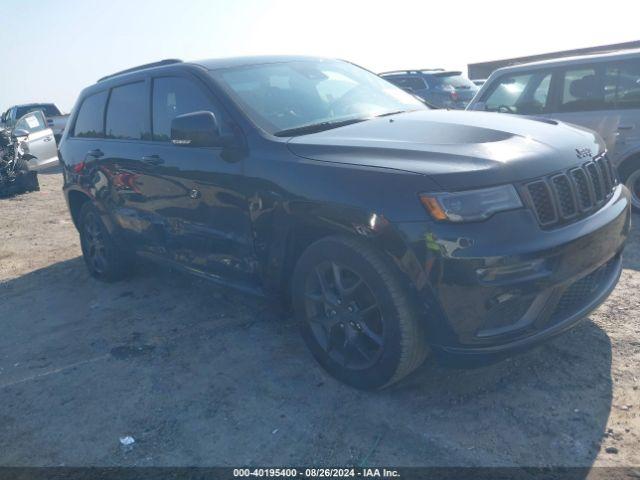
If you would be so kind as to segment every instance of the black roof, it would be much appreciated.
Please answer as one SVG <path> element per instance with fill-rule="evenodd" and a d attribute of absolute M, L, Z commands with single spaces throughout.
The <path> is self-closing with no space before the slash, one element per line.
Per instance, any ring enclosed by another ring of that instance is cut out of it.
<path fill-rule="evenodd" d="M 321 61 L 334 60 L 325 58 L 305 56 L 282 56 L 257 56 L 235 57 L 215 59 L 207 59 L 190 62 L 184 62 L 178 59 L 167 59 L 145 64 L 120 71 L 103 77 L 98 80 L 99 82 L 130 73 L 161 67 L 179 64 L 195 66 L 209 70 L 273 63 L 281 63 L 297 61 Z"/>
<path fill-rule="evenodd" d="M 216 59 L 209 59 L 191 62 L 190 63 L 204 67 L 208 70 L 212 70 L 228 68 L 263 64 L 292 62 L 297 61 L 330 61 L 335 59 L 307 56 L 279 55 L 274 55 L 272 56 L 257 56 L 235 57 Z"/>

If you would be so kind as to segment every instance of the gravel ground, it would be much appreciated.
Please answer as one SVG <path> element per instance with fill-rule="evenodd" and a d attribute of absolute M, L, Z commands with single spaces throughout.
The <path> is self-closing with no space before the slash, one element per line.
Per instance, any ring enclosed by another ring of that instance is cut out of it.
<path fill-rule="evenodd" d="M 403 384 L 380 393 L 361 393 L 335 382 L 318 368 L 299 339 L 291 320 L 265 302 L 153 266 L 142 266 L 132 279 L 116 284 L 102 284 L 89 277 L 81 260 L 78 237 L 63 202 L 60 173 L 40 174 L 42 191 L 0 200 L 0 442 L 0 465 L 203 466 L 248 464 L 281 465 L 516 466 L 640 466 L 640 244 L 636 227 L 626 253 L 622 280 L 608 301 L 574 330 L 530 352 L 491 366 L 468 370 L 447 369 L 428 363 Z M 119 438 L 130 434 L 135 444 L 122 447 Z"/>

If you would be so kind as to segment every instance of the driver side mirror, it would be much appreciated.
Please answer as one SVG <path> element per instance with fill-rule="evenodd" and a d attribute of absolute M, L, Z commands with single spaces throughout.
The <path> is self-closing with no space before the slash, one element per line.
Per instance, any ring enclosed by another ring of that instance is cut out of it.
<path fill-rule="evenodd" d="M 29 132 L 23 129 L 15 129 L 12 133 L 14 137 L 19 138 L 23 137 L 27 137 L 29 136 Z"/>
<path fill-rule="evenodd" d="M 222 141 L 216 116 L 211 111 L 200 111 L 181 115 L 174 118 L 171 123 L 171 140 L 173 144 L 196 147 L 213 147 L 222 146 Z"/>

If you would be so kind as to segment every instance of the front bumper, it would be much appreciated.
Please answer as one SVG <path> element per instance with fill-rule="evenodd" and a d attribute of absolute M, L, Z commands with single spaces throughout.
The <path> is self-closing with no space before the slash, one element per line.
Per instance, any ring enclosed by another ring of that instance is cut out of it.
<path fill-rule="evenodd" d="M 531 211 L 523 209 L 500 213 L 484 222 L 462 224 L 412 223 L 396 224 L 409 248 L 401 257 L 401 267 L 410 278 L 425 309 L 425 318 L 428 341 L 435 351 L 448 355 L 477 357 L 484 355 L 509 353 L 529 347 L 568 329 L 603 302 L 616 285 L 621 271 L 621 255 L 630 227 L 629 191 L 619 184 L 610 200 L 594 214 L 575 223 L 550 230 L 540 229 Z"/>

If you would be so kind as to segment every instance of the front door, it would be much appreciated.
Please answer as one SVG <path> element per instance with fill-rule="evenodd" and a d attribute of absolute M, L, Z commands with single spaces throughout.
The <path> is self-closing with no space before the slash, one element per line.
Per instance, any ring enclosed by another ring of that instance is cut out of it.
<path fill-rule="evenodd" d="M 163 219 L 168 249 L 174 260 L 193 269 L 233 280 L 252 283 L 256 282 L 252 232 L 244 186 L 243 163 L 234 148 L 206 148 L 175 145 L 171 142 L 171 122 L 176 116 L 197 111 L 211 111 L 216 116 L 222 135 L 231 139 L 231 143 L 240 141 L 233 129 L 231 119 L 208 90 L 197 78 L 176 75 L 153 78 L 152 109 L 152 122 L 153 146 L 149 146 L 148 156 L 164 186 L 171 185 L 170 200 L 157 199 L 151 204 L 155 214 Z"/>
<path fill-rule="evenodd" d="M 47 127 L 44 115 L 41 111 L 34 111 L 26 114 L 16 121 L 14 130 L 23 130 L 29 133 L 26 141 L 29 148 L 29 153 L 37 158 L 28 161 L 30 169 L 37 169 L 57 162 L 57 149 L 52 130 Z"/>

